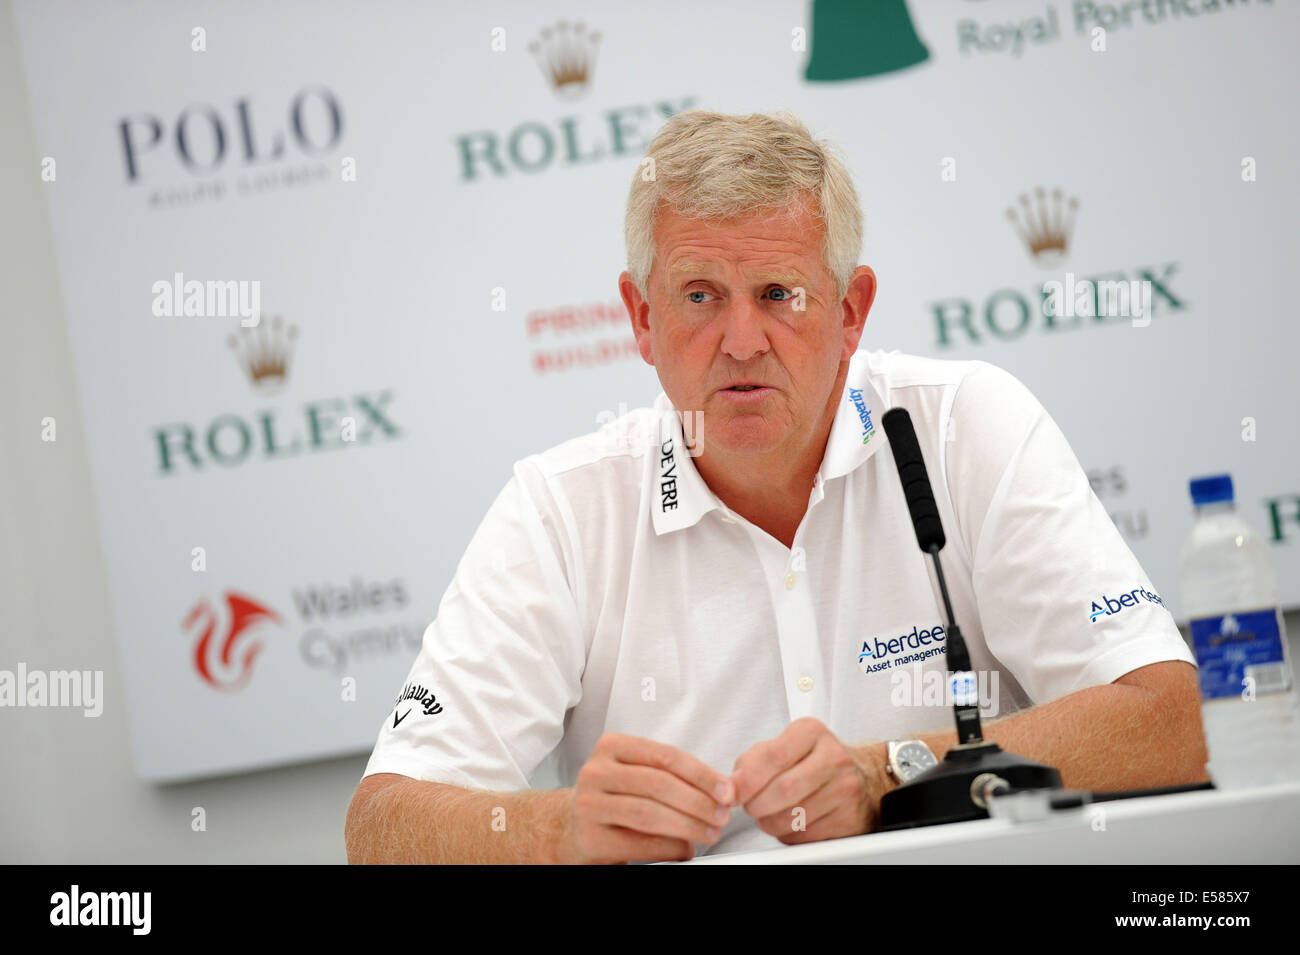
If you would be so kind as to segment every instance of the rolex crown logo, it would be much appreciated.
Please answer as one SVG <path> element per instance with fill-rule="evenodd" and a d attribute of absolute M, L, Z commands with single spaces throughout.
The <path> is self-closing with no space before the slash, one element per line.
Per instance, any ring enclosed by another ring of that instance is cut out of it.
<path fill-rule="evenodd" d="M 584 93 L 590 80 L 600 33 L 587 31 L 584 24 L 559 21 L 553 29 L 549 27 L 542 30 L 538 39 L 528 46 L 557 94 L 566 98 L 576 98 Z"/>
<path fill-rule="evenodd" d="M 254 327 L 241 328 L 239 334 L 230 336 L 228 341 L 238 361 L 254 387 L 262 391 L 278 390 L 286 382 L 289 361 L 297 331 L 296 326 L 285 326 L 281 318 L 277 316 Z"/>
<path fill-rule="evenodd" d="M 1044 187 L 1037 187 L 1033 192 L 1033 201 L 1026 193 L 1019 196 L 1019 208 L 1013 206 L 1006 211 L 1009 220 L 1035 260 L 1050 267 L 1059 263 L 1067 253 L 1079 200 L 1072 196 L 1067 201 L 1061 188 L 1053 189 L 1049 197 Z"/>

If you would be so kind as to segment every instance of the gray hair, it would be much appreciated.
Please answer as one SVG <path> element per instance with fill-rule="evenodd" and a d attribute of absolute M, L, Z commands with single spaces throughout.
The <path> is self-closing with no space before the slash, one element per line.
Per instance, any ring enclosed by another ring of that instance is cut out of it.
<path fill-rule="evenodd" d="M 789 113 L 731 115 L 693 109 L 670 118 L 654 138 L 634 178 L 629 196 L 625 224 L 628 271 L 644 298 L 654 258 L 654 225 L 661 203 L 685 217 L 724 220 L 760 211 L 778 212 L 792 207 L 803 194 L 810 194 L 816 201 L 816 211 L 825 226 L 824 260 L 835 280 L 837 300 L 842 299 L 858 262 L 863 238 L 863 216 L 851 176 L 829 140 L 815 141 L 801 120 Z"/>

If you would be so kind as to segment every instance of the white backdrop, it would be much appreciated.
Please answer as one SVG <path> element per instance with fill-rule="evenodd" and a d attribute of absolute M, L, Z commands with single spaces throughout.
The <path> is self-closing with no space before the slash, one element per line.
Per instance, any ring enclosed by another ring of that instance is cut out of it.
<path fill-rule="evenodd" d="M 625 193 L 645 144 L 667 114 L 693 105 L 730 112 L 790 108 L 846 154 L 867 211 L 866 261 L 882 283 L 863 346 L 992 362 L 1020 376 L 1055 417 L 1162 596 L 1177 610 L 1176 552 L 1190 524 L 1187 477 L 1232 472 L 1243 516 L 1272 540 L 1286 606 L 1300 605 L 1300 468 L 1293 445 L 1291 375 L 1300 335 L 1285 312 L 1281 264 L 1297 259 L 1292 44 L 1300 19 L 1293 5 L 1189 2 L 1155 23 L 1106 3 L 896 2 L 857 6 L 843 3 L 498 5 L 490 11 L 435 4 L 19 4 L 16 9 L 62 273 L 140 775 L 171 780 L 368 748 L 470 535 L 516 460 L 653 399 L 659 383 L 635 354 L 617 296 Z M 1042 284 L 1074 276 L 1154 281 L 1151 322 L 1047 319 L 1036 306 Z M 260 282 L 263 342 L 250 344 L 238 318 L 156 316 L 154 286 L 175 277 Z M 1057 257 L 1033 257 L 1006 212 L 1038 187 L 1075 209 Z M 256 381 L 244 359 L 262 347 Z"/>

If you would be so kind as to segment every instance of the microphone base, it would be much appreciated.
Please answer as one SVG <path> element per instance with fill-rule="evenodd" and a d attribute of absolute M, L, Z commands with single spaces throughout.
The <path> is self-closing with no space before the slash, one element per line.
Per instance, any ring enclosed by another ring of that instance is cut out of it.
<path fill-rule="evenodd" d="M 990 813 L 973 802 L 971 787 L 976 778 L 987 773 L 1003 778 L 1012 789 L 1062 789 L 1060 773 L 1055 769 L 1003 751 L 992 741 L 954 746 L 939 764 L 926 771 L 910 782 L 884 795 L 881 801 L 881 831 L 885 831 L 988 818 Z"/>

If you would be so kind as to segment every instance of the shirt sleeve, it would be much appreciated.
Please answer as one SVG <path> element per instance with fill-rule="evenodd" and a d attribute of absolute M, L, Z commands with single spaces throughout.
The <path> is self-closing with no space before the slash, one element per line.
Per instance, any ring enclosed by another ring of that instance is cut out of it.
<path fill-rule="evenodd" d="M 545 482 L 537 468 L 525 458 L 495 500 L 471 540 L 428 628 L 395 707 L 387 714 L 364 774 L 392 773 L 479 789 L 513 791 L 527 788 L 530 775 L 561 739 L 566 713 L 580 698 L 586 643 L 573 587 L 575 558 Z"/>
<path fill-rule="evenodd" d="M 1011 373 L 983 361 L 963 379 L 953 403 L 950 442 L 949 489 L 972 560 L 973 589 L 987 647 L 1011 672 L 1037 705 L 1088 687 L 1107 684 L 1140 667 L 1170 659 L 1196 663 L 1173 618 L 1097 496 L 1061 430 L 1031 392 Z"/>

